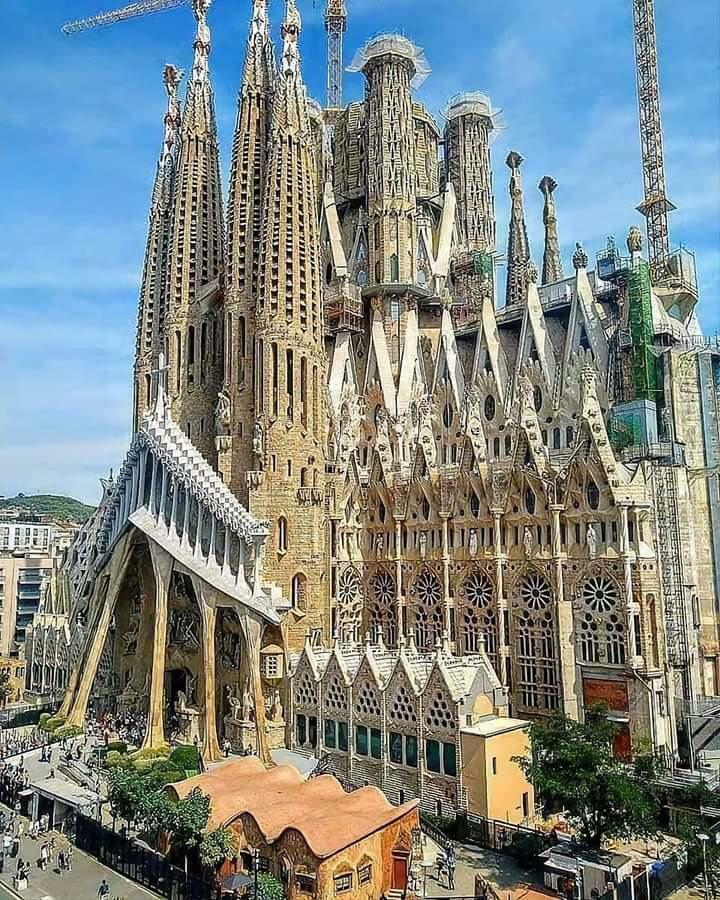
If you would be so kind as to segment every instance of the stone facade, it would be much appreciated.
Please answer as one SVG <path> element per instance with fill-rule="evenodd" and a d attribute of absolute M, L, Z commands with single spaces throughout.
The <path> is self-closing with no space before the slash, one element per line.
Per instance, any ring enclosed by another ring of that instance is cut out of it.
<path fill-rule="evenodd" d="M 470 93 L 448 105 L 442 160 L 440 128 L 411 92 L 430 71 L 423 54 L 405 36 L 379 35 L 362 47 L 349 69 L 365 78 L 365 99 L 326 113 L 307 100 L 299 51 L 301 20 L 293 0 L 286 5 L 281 58 L 276 66 L 265 0 L 254 0 L 233 152 L 227 238 L 223 226 L 209 59 L 208 0 L 195 0 L 198 26 L 193 67 L 182 111 L 175 95 L 177 72 L 165 73 L 170 97 L 149 234 L 136 364 L 137 434 L 121 476 L 110 486 L 94 548 L 85 546 L 86 574 L 72 574 L 73 603 L 94 624 L 64 704 L 76 719 L 83 714 L 102 653 L 110 654 L 114 679 L 122 686 L 129 670 L 119 649 L 103 650 L 116 607 L 115 641 L 137 630 L 153 666 L 138 667 L 127 682 L 137 700 L 150 676 L 150 744 L 163 737 L 162 714 L 179 701 L 198 711 L 209 750 L 227 721 L 256 725 L 260 747 L 269 741 L 264 714 L 295 703 L 283 671 L 310 639 L 313 649 L 374 643 L 398 654 L 403 641 L 426 658 L 437 652 L 471 662 L 483 648 L 514 715 L 531 718 L 561 710 L 578 717 L 590 703 L 606 702 L 621 727 L 617 750 L 623 756 L 644 740 L 675 756 L 678 709 L 718 688 L 718 592 L 720 574 L 720 502 L 717 495 L 720 347 L 698 335 L 693 260 L 682 250 L 677 279 L 653 286 L 637 228 L 629 234 L 627 255 L 611 241 L 594 268 L 578 243 L 571 276 L 563 277 L 554 179 L 542 179 L 546 233 L 542 280 L 528 244 L 518 152 L 507 156 L 511 208 L 505 305 L 499 305 L 490 141 L 500 122 L 487 97 Z M 198 617 L 194 656 L 168 657 L 175 601 Z M 219 667 L 211 647 L 233 645 L 234 637 L 217 638 L 218 621 L 232 619 L 243 648 Z M 351 777 L 395 786 L 367 759 Z"/>

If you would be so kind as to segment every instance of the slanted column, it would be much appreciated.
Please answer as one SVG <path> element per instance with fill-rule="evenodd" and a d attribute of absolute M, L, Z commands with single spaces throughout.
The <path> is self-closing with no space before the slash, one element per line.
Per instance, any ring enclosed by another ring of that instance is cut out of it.
<path fill-rule="evenodd" d="M 224 552 L 222 570 L 223 575 L 227 574 L 230 568 L 230 549 L 231 533 L 229 528 L 226 523 L 224 530 Z"/>
<path fill-rule="evenodd" d="M 153 541 L 148 540 L 155 581 L 155 609 L 150 691 L 148 719 L 143 749 L 154 748 L 165 744 L 163 715 L 165 658 L 167 637 L 168 603 L 169 586 L 174 559 Z"/>
<path fill-rule="evenodd" d="M 217 734 L 215 685 L 216 681 L 215 633 L 217 613 L 216 608 L 208 603 L 208 589 L 199 578 L 193 577 L 193 586 L 200 601 L 199 605 L 203 623 L 202 644 L 203 690 L 203 740 L 202 751 L 203 759 L 206 763 L 216 761 L 222 757 Z"/>
<path fill-rule="evenodd" d="M 265 724 L 265 703 L 262 688 L 260 669 L 260 649 L 263 625 L 261 621 L 252 616 L 247 608 L 239 614 L 247 649 L 247 658 L 255 711 L 256 736 L 258 757 L 266 767 L 274 766 L 268 745 Z M 319 716 L 318 728 L 321 726 Z"/>
<path fill-rule="evenodd" d="M 179 485 L 176 479 L 172 479 L 172 485 L 173 491 L 170 524 L 168 528 L 168 532 L 172 529 L 174 529 L 177 536 L 177 528 L 176 521 L 179 490 Z"/>
<path fill-rule="evenodd" d="M 202 552 L 202 534 L 204 514 L 204 508 L 200 501 L 197 501 L 197 519 L 195 537 L 194 558 L 200 560 Z"/>
<path fill-rule="evenodd" d="M 145 478 L 148 452 L 147 449 L 143 448 L 140 454 L 139 479 L 138 494 L 138 505 L 144 505 L 144 500 Z"/>
<path fill-rule="evenodd" d="M 215 515 L 211 513 L 211 532 L 208 551 L 206 561 L 209 565 L 211 559 L 216 558 L 215 547 L 217 524 L 217 520 Z"/>
<path fill-rule="evenodd" d="M 118 544 L 113 553 L 109 566 L 109 572 L 105 597 L 99 604 L 99 613 L 94 626 L 90 631 L 90 641 L 84 660 L 78 669 L 81 673 L 76 694 L 72 699 L 67 724 L 82 728 L 84 724 L 89 698 L 114 612 L 119 591 L 132 554 L 132 542 L 130 534 L 126 534 Z M 62 708 L 66 709 L 67 697 Z M 72 696 L 70 687 L 68 696 Z"/>
<path fill-rule="evenodd" d="M 137 501 L 139 480 L 138 477 L 139 472 L 137 459 L 133 464 L 132 471 L 132 482 L 130 506 L 130 513 L 134 512 L 137 507 Z"/>
<path fill-rule="evenodd" d="M 181 542 L 182 547 L 185 548 L 189 547 L 189 521 L 191 504 L 193 499 L 191 493 L 186 487 L 184 490 L 184 512 L 182 529 Z"/>
<path fill-rule="evenodd" d="M 151 514 L 155 514 L 156 500 L 155 500 L 157 481 L 157 474 L 159 463 L 157 457 L 153 456 L 153 465 L 151 483 L 150 499 L 149 500 L 148 509 Z"/>
<path fill-rule="evenodd" d="M 162 468 L 162 476 L 161 497 L 156 519 L 159 524 L 161 517 L 164 523 L 165 513 L 165 509 L 167 494 L 168 478 L 169 478 L 167 469 L 164 465 Z"/>

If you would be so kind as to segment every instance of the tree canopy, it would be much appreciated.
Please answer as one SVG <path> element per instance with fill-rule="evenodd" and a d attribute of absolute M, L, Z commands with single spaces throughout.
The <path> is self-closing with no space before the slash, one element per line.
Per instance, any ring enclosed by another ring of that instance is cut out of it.
<path fill-rule="evenodd" d="M 660 802 L 655 786 L 656 764 L 651 754 L 639 753 L 630 764 L 614 758 L 612 744 L 618 729 L 609 719 L 606 707 L 593 707 L 585 712 L 585 722 L 577 722 L 560 713 L 545 721 L 533 722 L 530 727 L 531 757 L 517 759 L 546 807 L 563 809 L 581 842 L 597 850 L 608 839 L 630 839 L 658 833 Z"/>

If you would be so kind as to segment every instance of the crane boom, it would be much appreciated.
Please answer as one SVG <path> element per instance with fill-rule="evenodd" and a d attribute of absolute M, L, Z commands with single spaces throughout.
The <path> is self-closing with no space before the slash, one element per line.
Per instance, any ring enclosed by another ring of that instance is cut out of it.
<path fill-rule="evenodd" d="M 119 9 L 102 13 L 89 17 L 67 23 L 62 28 L 62 32 L 67 35 L 76 33 L 98 27 L 111 25 L 121 21 L 162 11 L 183 5 L 189 5 L 193 0 L 138 0 Z"/>
<path fill-rule="evenodd" d="M 654 0 L 632 0 L 634 27 L 638 106 L 643 171 L 644 199 L 637 209 L 645 216 L 647 223 L 648 253 L 654 280 L 661 280 L 664 275 L 669 254 L 669 236 L 668 213 L 676 208 L 666 197 L 666 188 L 657 55 L 657 46 L 654 7 Z"/>

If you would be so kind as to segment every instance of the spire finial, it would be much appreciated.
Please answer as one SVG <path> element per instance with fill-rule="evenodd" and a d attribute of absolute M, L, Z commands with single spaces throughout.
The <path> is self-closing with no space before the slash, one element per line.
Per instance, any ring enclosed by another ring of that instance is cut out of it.
<path fill-rule="evenodd" d="M 589 262 L 587 253 L 585 251 L 581 242 L 576 242 L 576 249 L 573 255 L 573 265 L 576 270 L 583 269 L 587 269 L 588 263 Z"/>
<path fill-rule="evenodd" d="M 527 294 L 528 275 L 530 256 L 529 241 L 524 217 L 523 196 L 520 168 L 524 158 L 516 151 L 511 151 L 506 158 L 506 164 L 511 171 L 509 186 L 511 209 L 507 256 L 506 306 L 525 302 Z"/>
<path fill-rule="evenodd" d="M 169 158 L 173 151 L 180 124 L 180 105 L 178 99 L 178 88 L 184 74 L 182 70 L 172 65 L 168 64 L 164 66 L 163 78 L 168 98 L 168 104 L 165 122 L 163 153 L 163 163 Z"/>
<path fill-rule="evenodd" d="M 543 261 L 542 281 L 543 285 L 562 280 L 564 275 L 560 253 L 557 226 L 557 216 L 553 194 L 558 186 L 556 181 L 552 177 L 545 175 L 538 186 L 544 197 L 544 203 L 543 220 L 545 228 L 545 245 Z"/>
<path fill-rule="evenodd" d="M 197 23 L 196 35 L 194 45 L 195 52 L 192 76 L 194 81 L 206 81 L 208 74 L 208 63 L 211 46 L 211 33 L 207 21 L 207 13 L 213 0 L 193 0 L 193 8 Z"/>

